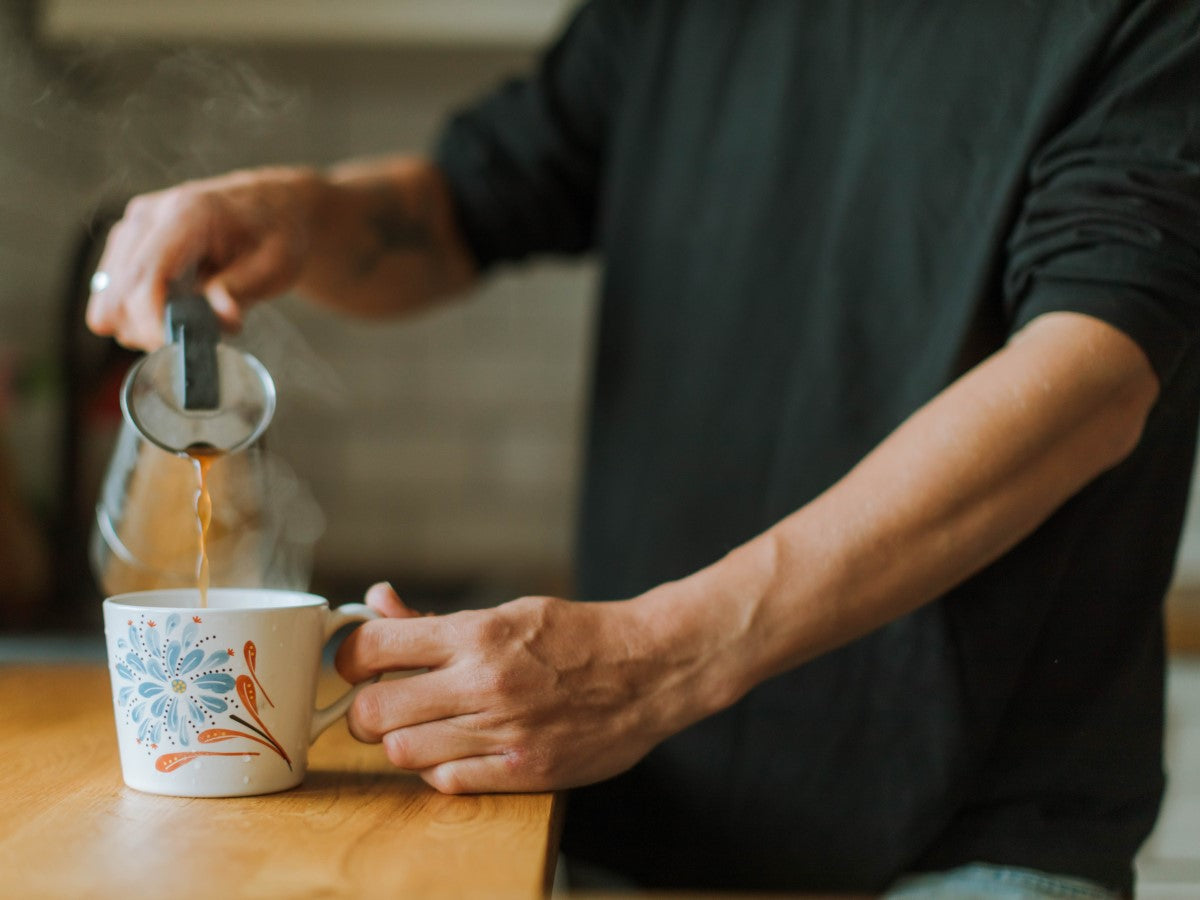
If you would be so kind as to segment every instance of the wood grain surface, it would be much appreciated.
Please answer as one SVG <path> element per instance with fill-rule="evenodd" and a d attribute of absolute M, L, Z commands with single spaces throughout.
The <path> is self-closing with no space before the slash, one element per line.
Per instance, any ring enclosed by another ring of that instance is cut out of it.
<path fill-rule="evenodd" d="M 379 747 L 359 744 L 337 723 L 313 745 L 306 781 L 295 790 L 259 798 L 185 799 L 141 794 L 121 781 L 108 673 L 100 666 L 0 666 L 0 707 L 5 728 L 0 729 L 0 896 L 90 898 L 158 896 L 170 898 L 394 897 L 531 898 L 545 895 L 555 859 L 562 804 L 553 794 L 445 796 L 390 766 Z M 338 689 L 326 684 L 321 696 Z"/>

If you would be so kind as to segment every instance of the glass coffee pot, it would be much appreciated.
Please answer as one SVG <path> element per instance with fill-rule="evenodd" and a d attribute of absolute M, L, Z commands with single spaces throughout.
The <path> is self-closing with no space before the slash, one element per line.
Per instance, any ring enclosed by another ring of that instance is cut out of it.
<path fill-rule="evenodd" d="M 313 504 L 285 464 L 265 451 L 261 439 L 275 412 L 276 396 L 272 377 L 255 357 L 221 341 L 218 325 L 206 298 L 191 292 L 173 290 L 166 307 L 167 344 L 133 364 L 120 391 L 124 422 L 100 490 L 90 548 L 93 571 L 106 594 L 170 587 L 196 587 L 199 570 L 198 456 L 208 457 L 206 486 L 211 502 L 211 518 L 205 543 L 208 561 L 207 581 L 214 586 L 307 588 L 310 572 L 311 547 L 316 535 L 294 527 L 295 520 L 314 521 L 310 509 L 304 517 L 294 516 L 296 504 Z"/>

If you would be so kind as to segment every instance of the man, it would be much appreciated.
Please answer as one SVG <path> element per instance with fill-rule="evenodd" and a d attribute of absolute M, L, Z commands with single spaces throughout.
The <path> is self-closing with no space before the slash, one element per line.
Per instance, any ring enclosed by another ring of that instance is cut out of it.
<path fill-rule="evenodd" d="M 88 308 L 91 327 L 133 346 L 158 344 L 165 282 L 195 270 L 220 317 L 235 325 L 241 305 L 291 287 L 359 315 L 393 315 L 465 289 L 490 266 L 536 253 L 599 252 L 605 264 L 578 563 L 580 600 L 525 597 L 491 610 L 417 619 L 385 585 L 368 598 L 391 618 L 364 626 L 343 645 L 338 666 L 353 681 L 383 670 L 428 667 L 426 674 L 365 689 L 350 715 L 350 729 L 444 792 L 571 788 L 566 852 L 648 886 L 880 891 L 907 873 L 937 873 L 907 886 L 921 895 L 1104 896 L 1132 890 L 1132 857 L 1153 824 L 1162 787 L 1162 596 L 1169 582 L 1192 465 L 1200 369 L 1200 6 L 1194 2 L 936 3 L 597 3 L 586 4 L 532 77 L 508 85 L 450 124 L 432 161 L 413 158 L 316 171 L 260 170 L 182 186 L 133 201 L 100 261 L 107 283 Z"/>

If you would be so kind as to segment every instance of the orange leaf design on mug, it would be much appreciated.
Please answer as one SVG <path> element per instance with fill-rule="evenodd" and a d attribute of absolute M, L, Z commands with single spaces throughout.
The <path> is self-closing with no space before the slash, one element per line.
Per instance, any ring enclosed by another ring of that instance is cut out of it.
<path fill-rule="evenodd" d="M 230 718 L 266 738 L 291 769 L 291 761 L 286 752 L 270 732 L 258 713 L 256 688 L 250 677 L 245 675 L 239 675 L 236 681 L 236 690 L 239 697 L 256 724 L 252 724 L 233 714 Z"/>
<path fill-rule="evenodd" d="M 236 680 L 236 689 L 239 697 L 248 710 L 257 720 L 257 694 L 255 686 L 251 679 L 245 675 L 240 675 Z"/>
<path fill-rule="evenodd" d="M 258 736 L 241 731 L 230 729 L 215 728 L 205 730 L 198 735 L 199 743 L 210 744 L 237 738 L 245 738 L 256 742 L 275 752 L 279 752 L 277 746 Z"/>
<path fill-rule="evenodd" d="M 253 641 L 247 641 L 244 646 L 244 657 L 251 676 L 258 690 L 262 692 L 264 698 L 269 705 L 274 709 L 274 704 L 259 680 L 256 671 L 256 660 L 257 656 L 256 647 Z"/>
<path fill-rule="evenodd" d="M 169 773 L 199 757 L 208 756 L 259 756 L 259 751 L 229 752 L 207 751 L 187 751 L 160 755 L 155 762 L 155 767 L 159 772 Z"/>

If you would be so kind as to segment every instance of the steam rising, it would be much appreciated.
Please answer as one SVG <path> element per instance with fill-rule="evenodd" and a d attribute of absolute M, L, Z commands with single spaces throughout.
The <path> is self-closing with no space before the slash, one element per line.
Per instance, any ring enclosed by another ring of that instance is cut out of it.
<path fill-rule="evenodd" d="M 295 427 L 320 416 L 321 411 L 341 406 L 346 392 L 334 369 L 311 349 L 303 335 L 278 305 L 258 304 L 247 311 L 242 332 L 231 342 L 258 358 L 273 376 L 279 397 L 275 426 L 266 433 L 265 441 L 268 448 L 279 447 L 272 439 L 273 433 L 285 438 Z M 304 449 L 292 446 L 281 454 L 270 450 L 266 453 L 267 509 L 273 528 L 279 536 L 277 549 L 265 582 L 268 586 L 306 587 L 311 574 L 312 548 L 325 529 L 325 517 L 308 485 L 284 458 Z"/>
<path fill-rule="evenodd" d="M 263 74 L 264 65 L 245 47 L 166 47 L 108 40 L 89 40 L 85 45 L 43 46 L 35 42 L 31 10 L 0 4 L 0 118 L 28 143 L 71 147 L 73 158 L 72 180 L 77 182 L 81 170 L 89 174 L 82 219 L 98 205 L 184 180 L 278 160 L 294 145 L 308 117 L 308 97 Z"/>
<path fill-rule="evenodd" d="M 259 359 L 272 375 L 281 396 L 281 403 L 286 404 L 288 396 L 329 408 L 341 405 L 346 397 L 346 389 L 335 369 L 311 348 L 303 334 L 276 302 L 255 304 L 245 312 L 243 330 L 229 341 Z"/>
<path fill-rule="evenodd" d="M 265 79 L 245 60 L 217 50 L 188 48 L 151 60 L 138 83 L 118 88 L 120 100 L 109 115 L 115 139 L 103 145 L 106 171 L 130 184 L 137 184 L 145 174 L 167 183 L 261 161 L 245 159 L 263 139 L 279 134 L 281 124 L 303 120 L 304 103 L 293 91 L 285 90 Z"/>
<path fill-rule="evenodd" d="M 313 548 L 325 529 L 325 517 L 307 485 L 280 455 L 267 452 L 265 470 L 267 514 L 273 525 L 276 539 L 270 553 L 264 556 L 263 586 L 299 589 L 308 589 L 312 573 Z"/>

